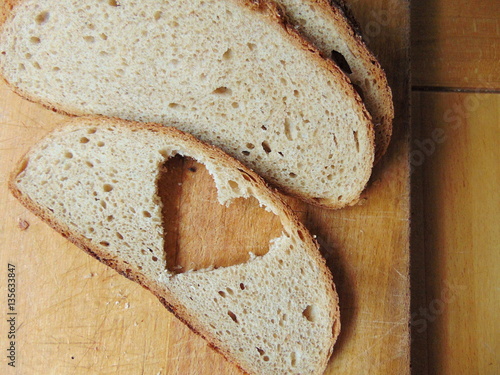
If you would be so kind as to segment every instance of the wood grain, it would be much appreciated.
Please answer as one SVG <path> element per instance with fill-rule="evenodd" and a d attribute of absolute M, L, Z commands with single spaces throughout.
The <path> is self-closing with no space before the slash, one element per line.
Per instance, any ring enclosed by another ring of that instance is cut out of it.
<path fill-rule="evenodd" d="M 237 370 L 171 315 L 147 292 L 91 258 L 56 234 L 17 203 L 7 191 L 5 177 L 20 156 L 64 117 L 21 99 L 0 84 L 0 143 L 2 179 L 0 187 L 2 238 L 0 256 L 0 268 L 10 262 L 16 264 L 18 285 L 18 372 L 10 371 L 2 357 L 2 367 L 7 373 L 74 374 L 238 374 Z M 370 45 L 382 59 L 394 91 L 396 108 L 395 135 L 387 155 L 376 169 L 360 205 L 339 211 L 330 211 L 310 206 L 291 198 L 286 199 L 300 218 L 317 238 L 336 282 L 340 297 L 343 330 L 325 374 L 409 374 L 409 269 L 409 196 L 408 129 L 409 123 L 408 2 L 396 0 L 378 1 L 358 0 L 351 5 L 361 24 L 368 23 L 380 14 L 387 18 L 378 32 L 370 36 Z M 242 261 L 240 252 L 226 260 L 219 250 L 228 246 L 230 240 L 245 241 L 240 250 L 268 239 L 276 223 L 248 201 L 239 207 L 249 218 L 243 223 L 233 223 L 234 212 L 225 212 L 213 204 L 212 180 L 195 165 L 195 174 L 190 169 L 193 165 L 188 161 L 169 166 L 176 180 L 183 183 L 175 198 L 168 202 L 170 213 L 165 213 L 175 249 L 172 255 L 182 266 L 222 261 L 226 265 Z M 218 253 L 192 254 L 183 259 L 182 251 L 192 238 L 192 229 L 201 241 L 215 241 L 225 233 L 226 237 L 216 248 Z M 20 218 L 30 224 L 24 231 L 19 227 Z M 0 332 L 6 332 L 6 321 L 1 319 Z M 0 306 L 5 306 L 5 294 L 1 295 Z M 0 290 L 5 290 L 2 278 Z"/>
<path fill-rule="evenodd" d="M 466 0 L 449 1 L 443 0 L 421 0 L 412 2 L 412 77 L 414 86 L 444 87 L 451 88 L 481 88 L 491 90 L 500 90 L 500 2 L 496 0 L 478 0 L 474 1 Z"/>
<path fill-rule="evenodd" d="M 500 348 L 500 326 L 497 317 L 500 306 L 498 288 L 500 281 L 497 267 L 500 262 L 500 197 L 497 190 L 500 183 L 499 159 L 500 96 L 491 94 L 465 94 L 415 93 L 414 111 L 421 128 L 419 137 L 413 141 L 425 146 L 426 151 L 420 167 L 422 174 L 421 186 L 424 214 L 423 250 L 425 266 L 425 280 L 421 280 L 414 288 L 426 288 L 425 305 L 415 307 L 413 321 L 416 335 L 426 335 L 426 351 L 429 374 L 498 374 L 500 370 L 498 355 Z"/>

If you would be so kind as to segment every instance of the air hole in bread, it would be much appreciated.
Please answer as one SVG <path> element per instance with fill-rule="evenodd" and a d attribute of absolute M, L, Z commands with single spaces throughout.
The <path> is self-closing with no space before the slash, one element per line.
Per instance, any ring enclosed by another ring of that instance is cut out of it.
<path fill-rule="evenodd" d="M 84 144 L 89 142 L 89 139 L 87 137 L 83 137 L 81 138 L 80 139 L 80 143 Z"/>
<path fill-rule="evenodd" d="M 156 11 L 153 16 L 154 20 L 157 21 L 162 17 L 162 12 L 160 11 Z"/>
<path fill-rule="evenodd" d="M 198 270 L 210 267 L 225 267 L 248 262 L 250 258 L 250 252 L 258 256 L 263 256 L 268 252 L 271 240 L 280 236 L 283 230 L 279 217 L 261 208 L 256 198 L 234 198 L 228 208 L 218 202 L 218 192 L 213 179 L 205 166 L 191 158 L 178 155 L 167 159 L 161 168 L 158 183 L 158 194 L 162 203 L 162 218 L 164 237 L 164 249 L 167 269 L 175 274 L 183 273 L 190 270 Z M 224 186 L 227 191 L 240 196 L 242 183 L 234 178 Z M 239 283 L 221 291 L 227 296 L 238 293 L 242 287 Z M 249 182 L 255 182 L 254 177 L 239 169 L 242 178 Z M 202 205 L 188 204 L 193 200 L 204 203 Z M 267 229 L 265 233 L 260 230 L 263 226 Z M 196 173 L 191 172 L 192 167 L 196 169 Z M 193 226 L 194 221 L 197 225 Z"/>
<path fill-rule="evenodd" d="M 118 7 L 116 6 L 120 6 L 120 5 L 119 1 L 115 0 L 108 0 L 108 4 L 111 6 Z"/>
<path fill-rule="evenodd" d="M 185 106 L 183 106 L 177 103 L 169 103 L 168 106 L 170 108 L 177 109 L 181 109 Z"/>
<path fill-rule="evenodd" d="M 239 323 L 237 317 L 233 312 L 229 310 L 228 313 L 228 314 L 235 323 Z"/>
<path fill-rule="evenodd" d="M 111 192 L 113 190 L 113 186 L 109 184 L 104 184 L 103 187 L 103 191 L 106 192 Z"/>
<path fill-rule="evenodd" d="M 356 151 L 358 152 L 360 151 L 359 144 L 358 133 L 357 131 L 353 131 L 353 135 L 355 143 Z"/>
<path fill-rule="evenodd" d="M 232 56 L 232 51 L 229 47 L 224 53 L 222 56 L 223 59 L 226 60 L 230 60 Z"/>
<path fill-rule="evenodd" d="M 333 61 L 337 64 L 339 68 L 347 74 L 352 74 L 352 71 L 350 66 L 345 58 L 343 54 L 339 53 L 338 51 L 332 50 L 331 53 L 331 57 Z"/>
<path fill-rule="evenodd" d="M 65 158 L 71 159 L 72 157 L 73 159 L 73 154 L 70 152 L 68 151 L 64 153 Z"/>
<path fill-rule="evenodd" d="M 94 43 L 95 41 L 95 37 L 91 36 L 83 36 L 83 38 L 86 42 L 90 43 Z"/>
<path fill-rule="evenodd" d="M 292 141 L 294 138 L 290 121 L 288 118 L 285 118 L 284 123 L 284 131 L 286 138 L 290 141 Z"/>
<path fill-rule="evenodd" d="M 265 154 L 269 154 L 272 150 L 268 142 L 269 141 L 263 141 L 262 144 L 261 143 L 263 150 L 267 153 Z"/>
<path fill-rule="evenodd" d="M 297 357 L 298 357 L 296 352 L 292 352 L 290 356 L 291 356 L 291 366 L 294 367 L 297 365 Z"/>
<path fill-rule="evenodd" d="M 254 51 L 256 48 L 256 44 L 252 43 L 247 43 L 247 47 L 248 47 L 250 51 Z"/>
<path fill-rule="evenodd" d="M 36 16 L 35 21 L 38 25 L 41 25 L 47 22 L 50 16 L 50 13 L 47 11 L 43 11 Z"/>
<path fill-rule="evenodd" d="M 317 318 L 316 311 L 316 309 L 314 305 L 308 305 L 304 310 L 302 314 L 307 320 L 311 322 L 315 322 Z"/>
<path fill-rule="evenodd" d="M 256 181 L 256 179 L 252 176 L 247 173 L 247 172 L 243 170 L 238 168 L 238 170 L 242 175 L 244 179 L 250 182 L 251 181 L 257 182 Z"/>
<path fill-rule="evenodd" d="M 226 87 L 219 87 L 212 91 L 214 92 L 211 93 L 218 95 L 223 95 L 230 96 L 232 94 L 232 90 Z"/>
<path fill-rule="evenodd" d="M 239 187 L 238 183 L 232 180 L 229 180 L 228 183 L 230 187 L 233 191 L 234 192 L 238 194 L 240 193 Z"/>
<path fill-rule="evenodd" d="M 42 40 L 38 37 L 34 36 L 30 38 L 30 42 L 33 44 L 39 44 L 41 41 Z"/>

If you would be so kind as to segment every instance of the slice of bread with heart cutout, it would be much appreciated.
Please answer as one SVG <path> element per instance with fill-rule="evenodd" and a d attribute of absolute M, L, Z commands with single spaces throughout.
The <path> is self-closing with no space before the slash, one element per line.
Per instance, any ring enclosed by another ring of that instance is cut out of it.
<path fill-rule="evenodd" d="M 338 302 L 331 275 L 312 237 L 286 204 L 253 172 L 215 147 L 207 145 L 176 129 L 154 124 L 146 124 L 98 117 L 74 118 L 35 145 L 20 162 L 10 179 L 10 189 L 22 203 L 64 236 L 88 253 L 130 279 L 139 283 L 154 293 L 165 306 L 227 358 L 248 374 L 321 374 L 325 369 L 340 328 Z M 189 156 L 204 165 L 214 179 L 220 203 L 229 205 L 233 199 L 254 197 L 262 207 L 278 216 L 283 227 L 282 234 L 270 242 L 266 255 L 252 257 L 247 263 L 214 269 L 210 268 L 176 274 L 168 270 L 163 249 L 162 203 L 157 194 L 160 170 L 165 161 L 176 155 Z"/>

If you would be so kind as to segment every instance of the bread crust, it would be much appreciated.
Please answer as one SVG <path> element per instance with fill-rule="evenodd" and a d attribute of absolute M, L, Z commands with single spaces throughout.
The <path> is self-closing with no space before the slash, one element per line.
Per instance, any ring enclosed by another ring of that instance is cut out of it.
<path fill-rule="evenodd" d="M 318 199 L 312 195 L 302 193 L 282 185 L 278 187 L 289 195 L 296 197 L 310 204 L 330 209 L 336 209 L 357 204 L 360 198 L 361 191 L 365 189 L 370 177 L 374 163 L 375 151 L 375 132 L 371 116 L 367 110 L 361 97 L 352 84 L 348 76 L 330 59 L 324 58 L 319 50 L 310 42 L 303 38 L 294 25 L 290 23 L 283 8 L 271 0 L 227 0 L 251 10 L 258 16 L 266 20 L 269 25 L 273 27 L 300 50 L 306 52 L 306 57 L 329 72 L 333 76 L 334 80 L 342 86 L 342 91 L 355 100 L 359 117 L 366 127 L 369 144 L 368 159 L 364 164 L 360 179 L 365 182 L 363 188 L 359 190 L 359 194 L 351 196 L 349 201 L 340 203 L 334 199 Z M 39 104 L 52 111 L 71 116 L 83 116 L 89 115 L 69 106 L 61 108 L 40 98 L 25 92 L 9 82 L 2 76 L 7 85 L 18 95 L 32 102 Z M 0 25 L 0 33 L 6 19 L 13 13 L 13 8 L 24 0 L 9 0 L 11 6 L 1 12 L 6 14 Z"/>
<path fill-rule="evenodd" d="M 333 350 L 333 346 L 340 332 L 340 314 L 338 304 L 338 297 L 332 275 L 319 251 L 319 246 L 312 236 L 274 189 L 270 188 L 262 178 L 254 172 L 216 147 L 201 142 L 194 137 L 175 128 L 151 123 L 142 123 L 114 118 L 107 118 L 95 116 L 70 119 L 65 124 L 78 126 L 81 122 L 92 122 L 92 126 L 100 126 L 111 125 L 149 131 L 178 140 L 191 150 L 195 150 L 226 165 L 242 174 L 248 175 L 259 196 L 264 196 L 271 202 L 284 226 L 287 223 L 296 230 L 302 232 L 304 248 L 321 270 L 322 285 L 328 286 L 329 297 L 333 309 L 330 313 L 330 318 L 333 322 L 333 329 L 328 350 L 324 353 L 322 361 L 316 368 L 325 369 Z M 241 371 L 248 374 L 241 364 L 228 354 L 221 346 L 221 342 L 207 331 L 199 321 L 196 316 L 190 315 L 169 291 L 163 287 L 155 280 L 149 280 L 119 259 L 112 259 L 99 246 L 83 236 L 72 232 L 68 226 L 61 222 L 46 208 L 38 205 L 20 190 L 16 183 L 17 176 L 27 167 L 29 151 L 20 160 L 10 175 L 8 186 L 12 194 L 29 210 L 71 242 L 99 261 L 112 268 L 120 274 L 137 283 L 154 294 L 164 306 L 195 333 L 208 341 L 210 347 L 220 353 L 230 362 L 236 365 Z"/>

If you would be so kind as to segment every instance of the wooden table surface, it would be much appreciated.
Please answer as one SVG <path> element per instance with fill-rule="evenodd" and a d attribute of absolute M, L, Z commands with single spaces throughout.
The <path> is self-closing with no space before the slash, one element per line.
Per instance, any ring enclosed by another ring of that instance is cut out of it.
<path fill-rule="evenodd" d="M 496 0 L 467 1 L 463 0 L 421 0 L 412 2 L 413 134 L 411 159 L 413 188 L 412 193 L 412 368 L 414 374 L 434 374 L 439 375 L 474 374 L 489 375 L 500 374 L 500 326 L 498 316 L 500 309 L 500 196 L 499 192 L 500 178 L 500 2 Z"/>
<path fill-rule="evenodd" d="M 61 237 L 25 209 L 6 190 L 6 178 L 14 163 L 32 145 L 65 118 L 17 96 L 0 84 L 0 165 L 2 176 L 0 183 L 1 230 L 0 273 L 0 347 L 5 353 L 7 348 L 7 280 L 5 276 L 8 263 L 16 264 L 16 296 L 17 326 L 16 338 L 17 368 L 9 368 L 4 354 L 0 362 L 0 374 L 72 374 L 230 375 L 238 373 L 237 369 L 208 347 L 206 342 L 191 332 L 146 291 L 93 259 Z M 409 6 L 406 0 L 357 0 L 352 3 L 354 13 L 367 33 L 369 43 L 386 69 L 394 92 L 396 113 L 394 138 L 387 155 L 377 168 L 360 205 L 334 212 L 310 206 L 293 199 L 288 199 L 295 212 L 319 241 L 328 265 L 332 270 L 340 298 L 343 329 L 325 374 L 409 374 L 409 218 L 410 214 L 409 123 Z M 172 203 L 183 201 L 178 209 L 183 211 L 178 231 L 179 239 L 211 241 L 224 235 L 221 230 L 225 213 L 213 211 L 207 203 L 215 200 L 210 178 L 197 169 L 196 174 L 185 168 L 180 173 L 183 185 L 178 199 Z M 227 230 L 226 236 L 254 237 L 258 241 L 268 236 L 268 219 L 263 219 L 262 211 L 248 206 L 246 222 Z M 260 230 L 248 231 L 251 221 Z"/>
<path fill-rule="evenodd" d="M 421 0 L 412 2 L 413 136 L 410 153 L 412 185 L 411 292 L 412 374 L 500 374 L 500 329 L 497 317 L 500 308 L 498 267 L 500 260 L 499 139 L 500 78 L 499 35 L 500 3 L 496 0 Z M 18 327 L 22 349 L 19 361 L 30 366 L 12 373 L 33 374 L 196 374 L 202 368 L 218 374 L 234 373 L 234 369 L 167 312 L 146 292 L 97 263 L 51 231 L 14 201 L 2 185 L 0 203 L 2 209 L 1 234 L 1 309 L 6 306 L 6 264 L 17 263 L 19 288 L 18 302 L 24 315 L 23 324 Z M 381 227 L 393 221 L 380 213 L 395 217 L 404 213 L 404 207 L 394 206 L 381 210 L 390 194 L 406 193 L 400 186 L 385 193 L 383 181 L 369 190 L 368 209 L 360 207 L 332 214 L 291 201 L 300 217 L 317 233 L 332 252 L 330 258 L 343 301 L 344 330 L 328 373 L 361 373 L 401 374 L 409 367 L 392 339 L 405 332 L 401 325 L 387 337 L 384 319 L 391 317 L 373 288 L 357 292 L 356 278 L 367 284 L 373 267 L 360 267 L 361 258 L 352 252 L 359 243 L 349 245 L 349 227 L 359 228 L 358 215 L 375 215 L 372 221 L 366 216 L 364 224 L 380 221 Z M 0 90 L 2 132 L 1 139 L 2 184 L 10 165 L 58 120 L 64 118 L 12 96 L 3 85 Z M 398 63 L 378 40 L 385 37 L 396 39 L 395 22 L 388 20 L 386 7 L 400 7 L 405 2 L 349 0 L 385 67 L 391 72 Z M 372 274 L 398 280 L 389 270 L 390 262 Z M 405 173 L 396 158 L 381 167 Z M 2 350 L 6 342 L 6 323 L 3 318 L 0 327 Z M 392 156 L 405 154 L 403 141 L 392 148 Z M 379 228 L 373 226 L 369 235 L 380 242 Z M 371 339 L 358 345 L 368 328 Z M 0 373 L 4 373 L 6 358 L 2 357 Z M 31 226 L 25 230 L 20 220 L 26 220 Z M 404 273 L 404 259 L 397 271 Z M 393 85 L 401 77 L 392 76 Z"/>

